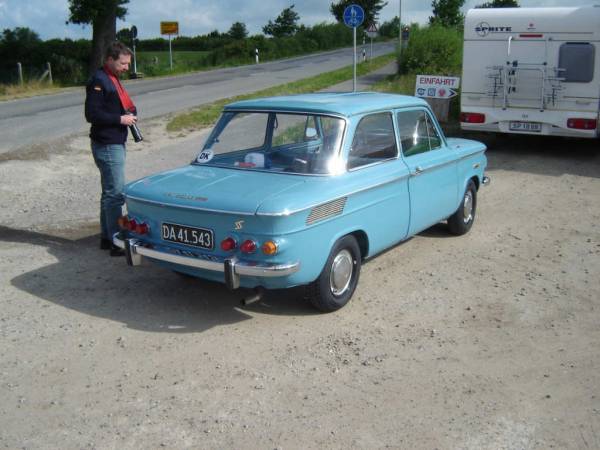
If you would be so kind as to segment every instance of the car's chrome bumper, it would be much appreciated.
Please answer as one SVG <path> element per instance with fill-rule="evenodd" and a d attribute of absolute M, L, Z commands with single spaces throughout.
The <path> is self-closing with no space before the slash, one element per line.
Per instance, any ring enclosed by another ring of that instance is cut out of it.
<path fill-rule="evenodd" d="M 482 184 L 485 186 L 489 185 L 491 181 L 491 180 L 488 176 L 484 176 L 482 179 Z"/>
<path fill-rule="evenodd" d="M 125 250 L 127 263 L 132 266 L 140 265 L 143 257 L 176 264 L 192 268 L 224 273 L 225 283 L 231 290 L 240 287 L 240 276 L 263 277 L 280 277 L 292 275 L 300 269 L 300 261 L 286 264 L 264 264 L 239 261 L 235 258 L 221 258 L 199 254 L 189 251 L 180 251 L 166 247 L 160 248 L 147 244 L 135 238 L 122 238 L 118 233 L 113 236 L 113 244 Z"/>

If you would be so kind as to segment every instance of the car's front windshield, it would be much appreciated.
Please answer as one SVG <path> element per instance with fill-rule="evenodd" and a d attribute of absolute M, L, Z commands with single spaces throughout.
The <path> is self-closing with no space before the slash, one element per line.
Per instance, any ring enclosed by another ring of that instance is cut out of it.
<path fill-rule="evenodd" d="M 206 141 L 202 151 L 193 163 L 244 169 L 307 174 L 326 174 L 335 173 L 342 165 L 339 160 L 340 150 L 345 123 L 344 119 L 316 114 L 267 112 L 225 112 Z"/>

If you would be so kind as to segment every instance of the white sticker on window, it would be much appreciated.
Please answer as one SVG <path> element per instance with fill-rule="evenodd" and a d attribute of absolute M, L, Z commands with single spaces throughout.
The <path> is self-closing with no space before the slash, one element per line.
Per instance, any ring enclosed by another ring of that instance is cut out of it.
<path fill-rule="evenodd" d="M 214 154 L 212 150 L 208 149 L 201 151 L 196 160 L 199 163 L 204 163 L 208 162 L 213 158 Z"/>

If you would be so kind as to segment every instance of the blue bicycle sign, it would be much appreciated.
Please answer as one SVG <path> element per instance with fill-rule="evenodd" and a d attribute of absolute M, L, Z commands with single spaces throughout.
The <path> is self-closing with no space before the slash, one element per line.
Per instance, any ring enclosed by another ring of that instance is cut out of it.
<path fill-rule="evenodd" d="M 364 11 L 360 5 L 352 4 L 345 8 L 343 16 L 344 22 L 348 27 L 355 28 L 359 26 L 363 23 L 365 16 Z"/>

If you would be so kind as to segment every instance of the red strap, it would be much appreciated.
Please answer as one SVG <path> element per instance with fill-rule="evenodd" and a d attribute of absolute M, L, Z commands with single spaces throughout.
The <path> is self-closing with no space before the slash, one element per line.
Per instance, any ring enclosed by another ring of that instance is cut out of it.
<path fill-rule="evenodd" d="M 120 82 L 120 80 L 111 72 L 109 68 L 105 65 L 103 69 L 110 79 L 115 87 L 119 96 L 123 109 L 127 112 L 132 112 L 135 110 L 135 106 L 128 94 Z"/>

